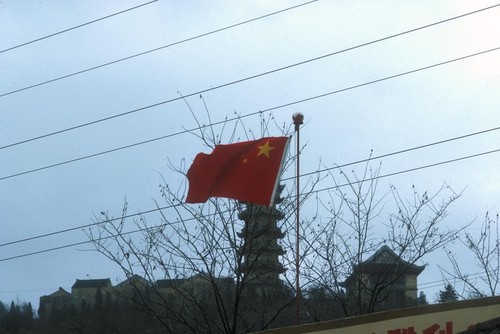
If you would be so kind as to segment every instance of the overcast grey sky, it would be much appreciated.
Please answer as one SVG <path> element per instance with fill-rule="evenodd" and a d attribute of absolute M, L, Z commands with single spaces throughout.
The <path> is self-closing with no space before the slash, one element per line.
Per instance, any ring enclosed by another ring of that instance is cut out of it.
<path fill-rule="evenodd" d="M 307 146 L 302 156 L 302 172 L 313 172 L 320 162 L 326 166 L 340 165 L 367 158 L 372 150 L 375 156 L 499 127 L 500 123 L 500 50 L 500 21 L 500 6 L 431 26 L 425 26 L 497 4 L 497 1 L 342 1 L 322 0 L 197 38 L 190 38 L 294 6 L 306 1 L 159 1 L 17 48 L 13 47 L 144 3 L 148 1 L 25 1 L 0 1 L 0 300 L 6 303 L 17 299 L 38 304 L 38 297 L 55 291 L 60 286 L 68 290 L 76 279 L 109 277 L 114 282 L 123 279 L 122 273 L 87 244 L 13 259 L 9 258 L 88 240 L 81 230 L 5 245 L 14 241 L 89 224 L 95 212 L 107 211 L 114 216 L 119 215 L 125 196 L 129 203 L 129 214 L 156 208 L 153 200 L 159 198 L 160 173 L 175 186 L 185 181 L 169 171 L 168 162 L 192 161 L 196 153 L 206 149 L 192 135 L 183 134 L 42 170 L 36 169 L 165 136 L 197 126 L 184 101 L 177 100 L 180 92 L 204 122 L 208 122 L 198 91 L 202 92 L 213 122 L 241 113 L 248 128 L 258 129 L 259 109 L 273 115 L 279 124 L 291 122 L 291 115 L 300 110 L 307 118 L 300 137 Z M 459 226 L 483 216 L 486 211 L 500 212 L 500 152 L 380 179 L 379 187 L 386 190 L 391 183 L 407 195 L 414 184 L 419 190 L 437 191 L 444 181 L 465 195 L 450 209 L 447 224 Z M 383 175 L 500 149 L 500 129 L 471 137 L 381 159 Z M 425 260 L 429 265 L 419 279 L 431 291 L 442 287 L 437 266 L 443 258 L 438 254 Z M 143 55 L 51 82 L 55 79 L 158 48 Z M 79 128 L 12 146 L 17 143 L 74 127 Z M 86 126 L 82 125 L 134 110 L 138 111 Z M 445 62 L 485 51 L 489 52 L 444 64 Z M 283 70 L 241 81 L 277 69 Z M 320 187 L 333 186 L 327 182 Z"/>

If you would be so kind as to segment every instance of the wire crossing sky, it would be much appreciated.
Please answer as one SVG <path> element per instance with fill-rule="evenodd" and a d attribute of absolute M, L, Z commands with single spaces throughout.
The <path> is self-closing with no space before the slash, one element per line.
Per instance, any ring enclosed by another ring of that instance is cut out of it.
<path fill-rule="evenodd" d="M 19 142 L 8 144 L 0 147 L 0 149 L 3 149 L 52 136 L 102 122 L 134 113 L 150 108 L 152 108 L 179 100 L 211 91 L 211 90 L 223 88 L 229 85 L 237 84 L 242 82 L 278 72 L 283 70 L 287 70 L 293 67 L 302 65 L 363 47 L 424 29 L 445 23 L 484 11 L 492 9 L 500 5 L 494 5 L 432 23 L 398 33 L 354 46 L 299 62 L 245 78 L 240 79 L 227 83 L 195 92 L 172 99 L 152 104 L 144 107 L 114 115 L 105 118 L 59 130 L 54 132 L 23 140 Z M 36 87 L 79 74 L 105 66 L 109 66 L 118 62 L 126 60 L 152 52 L 158 51 L 165 48 L 198 38 L 206 36 L 213 33 L 265 18 L 271 15 L 279 14 L 306 4 L 312 3 L 313 1 L 306 3 L 243 22 L 200 35 L 166 46 L 147 51 L 115 61 L 70 74 L 26 87 L 15 91 L 0 94 L 0 98 L 4 96 L 8 95 Z"/>
<path fill-rule="evenodd" d="M 0 177 L 0 181 L 48 169 L 68 164 L 103 155 L 149 143 L 187 133 L 197 129 L 193 129 L 189 130 L 185 130 L 174 134 L 170 134 L 159 137 L 136 143 L 131 144 L 124 146 L 72 159 L 41 167 L 17 173 L 2 177 Z M 414 73 L 423 70 L 447 64 L 456 61 L 480 55 L 486 53 L 500 50 L 500 47 L 492 49 L 455 59 L 449 60 L 435 64 L 393 75 L 379 79 L 334 91 L 334 92 L 327 93 L 317 97 L 306 98 L 306 100 L 322 97 L 336 93 L 344 92 L 348 90 L 357 88 L 387 80 Z M 237 118 L 238 120 L 250 115 L 242 115 Z M 210 127 L 214 125 L 213 123 L 205 125 L 205 127 Z M 199 93 L 194 93 L 187 96 L 199 95 Z M 271 110 L 275 110 L 279 107 L 275 107 Z M 287 106 L 291 105 L 293 103 L 288 103 Z M 170 100 L 167 102 L 172 102 L 175 100 Z M 299 101 L 297 103 L 301 103 L 304 101 Z M 227 118 L 224 122 L 228 121 Z"/>
<path fill-rule="evenodd" d="M 357 183 L 366 182 L 382 179 L 429 168 L 436 167 L 447 164 L 491 154 L 495 154 L 500 152 L 500 148 L 494 150 L 485 152 L 481 152 L 476 154 L 438 162 L 423 166 L 419 166 L 409 169 L 365 179 L 361 181 L 352 182 L 321 189 L 312 191 L 310 194 L 314 194 L 331 190 L 338 188 L 347 187 Z M 82 245 L 91 243 L 94 241 L 88 240 L 79 242 L 41 250 L 34 252 L 26 253 L 6 258 L 0 259 L 0 262 L 8 261 L 49 252 Z M 33 240 L 59 234 L 90 227 L 103 223 L 98 222 L 96 223 L 92 223 L 60 231 L 49 233 L 42 235 L 6 243 L 1 245 L 0 247 Z M 110 219 L 110 222 L 144 215 L 155 212 L 172 208 L 175 206 L 168 206 L 131 215 L 126 215 L 119 218 Z M 143 231 L 145 229 L 138 229 L 122 233 L 122 235 L 129 235 Z M 156 229 L 162 226 L 158 225 L 154 225 L 149 229 Z M 190 218 L 185 220 L 185 222 L 191 221 L 194 222 L 196 218 Z M 104 238 L 96 238 L 97 241 L 102 240 L 109 239 L 110 237 Z"/>
<path fill-rule="evenodd" d="M 90 24 L 91 24 L 125 13 L 156 2 L 159 0 L 154 0 L 139 5 L 134 7 L 123 10 L 97 19 L 71 27 L 57 32 L 25 42 L 16 45 L 2 50 L 0 50 L 0 53 L 2 53 L 16 49 L 34 43 L 68 32 L 72 30 L 78 29 Z"/>
<path fill-rule="evenodd" d="M 318 172 L 329 175 L 316 186 L 314 198 L 329 200 L 328 191 L 343 182 L 337 166 L 357 175 L 368 166 L 381 169 L 377 181 L 381 194 L 395 186 L 402 197 L 412 195 L 412 187 L 432 194 L 445 184 L 463 194 L 442 223 L 450 227 L 478 223 L 486 211 L 498 212 L 500 195 L 499 120 L 500 59 L 499 55 L 500 3 L 493 1 L 410 1 L 387 4 L 362 0 L 336 3 L 329 1 L 181 2 L 125 0 L 118 2 L 35 2 L 13 1 L 0 3 L 0 31 L 7 32 L 0 39 L 0 223 L 0 264 L 2 271 L 0 301 L 27 300 L 37 307 L 39 296 L 54 292 L 51 287 L 69 288 L 77 278 L 108 278 L 117 283 L 124 275 L 93 250 L 83 230 L 92 224 L 95 213 L 106 212 L 112 217 L 119 217 L 126 197 L 130 219 L 147 214 L 150 227 L 162 224 L 158 213 L 170 214 L 157 189 L 164 179 L 182 195 L 187 180 L 171 168 L 186 169 L 198 152 L 210 152 L 199 136 L 223 143 L 290 133 L 292 114 L 299 111 L 306 115 L 300 138 L 304 144 L 301 157 L 302 179 L 314 178 Z M 440 282 L 443 254 L 424 259 L 428 264 L 419 282 Z M 392 212 L 393 205 L 388 198 L 376 223 L 382 226 Z M 305 222 L 316 214 L 309 197 L 301 210 Z M 282 179 L 288 192 L 294 189 L 291 171 L 285 170 Z M 422 289 L 442 288 L 437 283 Z"/>
<path fill-rule="evenodd" d="M 485 134 L 492 131 L 496 131 L 500 130 L 500 127 L 496 127 L 474 133 L 462 135 L 458 137 L 441 140 L 437 142 L 422 145 L 376 156 L 373 156 L 369 158 L 343 164 L 306 173 L 302 173 L 300 177 L 309 176 L 347 167 L 353 165 L 364 163 L 377 160 L 395 155 L 407 153 L 416 150 L 428 148 L 432 146 L 445 144 L 453 141 L 465 139 L 469 137 Z M 2 247 L 38 239 L 82 229 L 97 225 L 99 224 L 99 222 L 95 223 L 81 225 L 57 231 L 45 233 L 44 234 L 25 238 L 18 240 L 5 242 L 0 245 Z M 378 178 L 388 177 L 424 168 L 434 167 L 440 165 L 457 161 L 476 157 L 487 154 L 497 153 L 497 149 L 493 151 L 480 153 L 469 156 L 442 162 L 435 163 L 431 165 L 418 167 L 409 170 L 396 172 L 390 175 L 380 176 Z M 108 221 L 113 222 L 125 218 L 125 219 L 147 214 L 170 208 L 171 206 L 159 208 L 111 219 Z M 289 177 L 281 181 L 291 180 L 294 177 Z"/>
<path fill-rule="evenodd" d="M 122 58 L 71 73 L 21 88 L 15 90 L 0 94 L 0 98 L 9 95 L 21 92 L 30 89 L 51 83 L 78 75 L 104 67 L 128 60 L 154 52 L 155 52 L 200 38 L 242 25 L 267 18 L 273 15 L 284 13 L 288 11 L 320 0 L 314 0 L 294 6 L 244 21 L 198 35 L 166 45 L 165 45 Z M 80 28 L 88 24 L 94 23 L 100 20 L 105 19 L 142 6 L 140 5 L 127 10 L 104 17 L 100 19 L 96 20 L 61 31 L 26 43 L 0 51 L 0 53 L 35 42 L 75 29 Z M 157 0 L 144 4 L 145 5 L 157 1 Z"/>

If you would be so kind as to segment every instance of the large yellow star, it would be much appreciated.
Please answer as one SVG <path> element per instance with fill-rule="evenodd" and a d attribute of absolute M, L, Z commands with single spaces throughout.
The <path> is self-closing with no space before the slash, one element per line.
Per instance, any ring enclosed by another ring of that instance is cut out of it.
<path fill-rule="evenodd" d="M 268 158 L 269 158 L 269 152 L 274 149 L 276 148 L 274 147 L 269 146 L 269 141 L 267 141 L 264 145 L 258 146 L 259 150 L 257 156 L 264 155 Z"/>

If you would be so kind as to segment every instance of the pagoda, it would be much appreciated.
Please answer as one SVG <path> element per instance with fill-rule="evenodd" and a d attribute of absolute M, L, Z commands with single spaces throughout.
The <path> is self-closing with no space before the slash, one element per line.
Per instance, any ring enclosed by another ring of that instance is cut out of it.
<path fill-rule="evenodd" d="M 277 225 L 278 221 L 284 218 L 283 213 L 276 209 L 275 205 L 269 207 L 246 203 L 245 208 L 238 216 L 245 223 L 242 231 L 238 233 L 239 237 L 244 239 L 244 243 L 240 249 L 243 259 L 242 270 L 248 283 L 269 287 L 273 286 L 280 285 L 279 275 L 285 272 L 283 265 L 279 262 L 279 256 L 284 254 L 282 247 L 278 244 L 278 240 L 284 238 L 285 234 Z M 275 202 L 279 204 L 282 200 L 280 196 L 284 186 L 279 184 Z"/>

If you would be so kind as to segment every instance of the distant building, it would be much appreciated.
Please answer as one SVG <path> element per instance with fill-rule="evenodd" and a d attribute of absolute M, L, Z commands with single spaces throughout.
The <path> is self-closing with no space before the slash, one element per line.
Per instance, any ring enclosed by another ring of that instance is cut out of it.
<path fill-rule="evenodd" d="M 231 293 L 234 289 L 234 279 L 229 277 L 226 278 L 212 277 L 205 273 L 200 273 L 187 278 L 173 279 L 167 279 L 157 280 L 156 285 L 157 292 L 165 296 L 171 295 L 172 296 L 194 296 L 202 298 L 205 296 L 210 298 L 214 288 L 214 283 L 219 290 Z"/>
<path fill-rule="evenodd" d="M 64 289 L 60 287 L 57 291 L 49 295 L 44 296 L 40 297 L 39 317 L 43 318 L 50 315 L 51 311 L 54 309 L 60 310 L 67 309 L 71 308 L 74 303 L 74 299 L 72 295 Z"/>
<path fill-rule="evenodd" d="M 39 314 L 41 318 L 49 317 L 54 310 L 67 312 L 71 310 L 79 311 L 85 307 L 90 308 L 95 307 L 96 303 L 102 303 L 116 299 L 116 291 L 109 278 L 105 279 L 99 279 L 81 280 L 77 279 L 73 285 L 70 293 L 61 288 L 52 294 L 40 297 Z"/>
<path fill-rule="evenodd" d="M 52 294 L 40 297 L 40 305 L 39 314 L 41 318 L 46 318 L 50 317 L 51 312 L 55 310 L 67 312 L 71 309 L 77 311 L 84 311 L 85 308 L 89 310 L 98 307 L 108 305 L 112 307 L 119 305 L 120 307 L 157 297 L 165 297 L 168 299 L 172 296 L 181 297 L 192 296 L 212 298 L 210 293 L 214 283 L 224 292 L 231 293 L 234 291 L 234 282 L 233 278 L 210 278 L 205 273 L 201 273 L 188 278 L 176 279 L 167 279 L 159 280 L 154 284 L 144 278 L 137 275 L 133 275 L 113 287 L 110 279 L 93 279 L 85 280 L 77 279 L 73 285 L 70 293 L 61 288 Z"/>
<path fill-rule="evenodd" d="M 352 299 L 362 307 L 369 307 L 365 304 L 376 302 L 377 305 L 374 311 L 401 308 L 409 306 L 413 306 L 417 304 L 417 276 L 424 270 L 425 266 L 419 266 L 405 261 L 391 250 L 388 246 L 384 245 L 375 253 L 365 261 L 354 266 L 351 274 L 342 284 L 346 291 L 346 296 Z M 367 313 L 360 309 L 359 314 Z"/>
<path fill-rule="evenodd" d="M 102 304 L 105 298 L 109 300 L 114 293 L 113 287 L 109 278 L 105 279 L 99 279 L 79 280 L 78 278 L 72 287 L 72 296 L 78 299 L 83 303 L 86 303 L 88 307 L 94 307 L 98 303 Z"/>
<path fill-rule="evenodd" d="M 152 283 L 140 276 L 134 274 L 125 280 L 119 283 L 114 287 L 114 291 L 117 298 L 132 300 L 136 300 L 141 292 L 142 293 L 152 287 Z"/>

